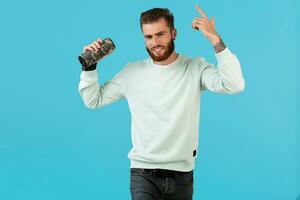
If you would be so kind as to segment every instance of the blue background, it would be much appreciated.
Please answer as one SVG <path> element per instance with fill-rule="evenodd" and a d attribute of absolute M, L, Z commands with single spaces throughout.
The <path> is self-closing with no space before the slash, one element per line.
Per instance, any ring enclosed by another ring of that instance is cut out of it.
<path fill-rule="evenodd" d="M 202 33 L 191 28 L 192 20 L 198 15 L 193 4 L 198 2 L 208 16 L 216 18 L 216 29 L 232 52 L 237 55 L 241 63 L 246 85 L 245 91 L 235 95 L 228 95 L 206 92 L 202 95 L 199 150 L 195 171 L 195 186 L 194 199 L 209 200 L 229 199 L 234 200 L 295 200 L 300 194 L 300 167 L 299 60 L 299 3 L 295 0 L 280 1 L 276 0 L 223 1 L 173 1 L 169 0 L 159 1 L 150 0 L 146 1 L 90 1 L 2 1 L 0 9 L 1 30 L 0 35 L 1 52 L 0 57 L 1 74 L 0 83 L 0 199 L 10 200 L 21 199 L 42 200 L 91 199 L 130 199 L 129 184 L 129 162 L 127 154 L 131 147 L 130 130 L 130 114 L 126 100 L 119 101 L 100 110 L 92 110 L 85 108 L 78 92 L 79 77 L 81 70 L 77 57 L 85 46 L 99 37 L 111 37 L 117 46 L 113 54 L 102 61 L 98 68 L 101 84 L 110 79 L 130 61 L 140 60 L 148 57 L 139 25 L 139 17 L 141 12 L 154 7 L 167 7 L 173 12 L 178 33 L 176 44 L 177 52 L 193 57 L 202 56 L 212 63 L 216 64 L 213 48 Z"/>

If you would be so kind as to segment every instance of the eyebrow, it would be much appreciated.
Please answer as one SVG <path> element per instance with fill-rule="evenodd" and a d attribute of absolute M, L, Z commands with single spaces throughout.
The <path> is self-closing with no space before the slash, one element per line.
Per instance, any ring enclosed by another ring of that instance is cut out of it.
<path fill-rule="evenodd" d="M 162 33 L 166 33 L 166 31 L 161 31 L 159 32 L 154 34 L 154 35 L 158 35 Z M 152 35 L 144 35 L 144 37 L 152 37 Z"/>

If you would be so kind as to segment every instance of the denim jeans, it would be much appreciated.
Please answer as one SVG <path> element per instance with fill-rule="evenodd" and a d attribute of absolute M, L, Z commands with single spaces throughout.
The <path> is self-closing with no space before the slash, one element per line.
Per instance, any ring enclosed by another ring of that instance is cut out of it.
<path fill-rule="evenodd" d="M 194 180 L 193 175 L 193 170 L 189 172 L 175 172 L 174 175 L 168 176 L 163 175 L 155 173 L 155 171 L 146 171 L 142 169 L 136 168 L 130 168 L 130 189 L 132 200 L 192 200 Z"/>

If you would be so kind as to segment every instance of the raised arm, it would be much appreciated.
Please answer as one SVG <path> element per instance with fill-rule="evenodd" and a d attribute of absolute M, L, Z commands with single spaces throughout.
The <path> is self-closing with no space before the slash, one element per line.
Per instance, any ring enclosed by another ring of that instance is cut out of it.
<path fill-rule="evenodd" d="M 235 54 L 233 54 L 227 47 L 222 51 L 215 54 L 217 61 L 217 67 L 203 60 L 200 65 L 200 82 L 202 90 L 208 90 L 214 92 L 232 94 L 240 92 L 244 90 L 245 86 L 245 82 L 242 73 L 239 61 Z"/>
<path fill-rule="evenodd" d="M 241 69 L 240 63 L 236 55 L 231 52 L 226 46 L 219 35 L 217 33 L 215 29 L 215 18 L 209 19 L 202 9 L 196 4 L 196 9 L 201 17 L 197 17 L 193 20 L 192 24 L 192 28 L 196 30 L 200 30 L 206 38 L 210 41 L 214 48 L 216 59 L 217 57 L 218 66 L 216 67 L 209 63 L 204 60 L 200 61 L 200 82 L 202 90 L 209 90 L 214 92 L 227 93 L 231 94 L 243 91 L 245 86 L 245 82 L 242 74 Z"/>
<path fill-rule="evenodd" d="M 99 79 L 96 67 L 98 66 L 95 64 L 87 69 L 83 69 L 80 75 L 80 80 L 78 88 L 81 97 L 86 107 L 93 109 L 99 108 L 117 101 L 125 97 L 126 87 L 126 73 L 127 69 L 126 67 L 114 76 L 113 78 L 102 85 L 99 84 Z M 89 50 L 95 50 L 97 51 L 101 44 L 101 39 L 99 39 L 88 46 L 84 48 L 84 51 Z"/>

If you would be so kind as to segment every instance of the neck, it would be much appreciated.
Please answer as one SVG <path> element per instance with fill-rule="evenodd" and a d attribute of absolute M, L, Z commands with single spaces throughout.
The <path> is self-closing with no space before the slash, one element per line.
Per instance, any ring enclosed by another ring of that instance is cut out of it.
<path fill-rule="evenodd" d="M 178 55 L 175 51 L 175 49 L 172 53 L 166 60 L 157 62 L 158 61 L 152 61 L 156 64 L 161 65 L 167 65 L 171 63 L 177 59 Z"/>

